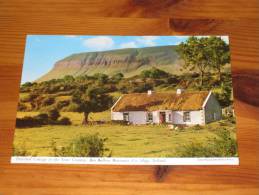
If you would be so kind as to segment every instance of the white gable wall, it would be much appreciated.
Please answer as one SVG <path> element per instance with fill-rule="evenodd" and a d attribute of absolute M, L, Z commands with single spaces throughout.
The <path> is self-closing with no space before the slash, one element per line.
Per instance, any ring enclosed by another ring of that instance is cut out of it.
<path fill-rule="evenodd" d="M 111 119 L 113 120 L 117 120 L 122 121 L 123 119 L 123 112 L 115 112 L 111 111 Z"/>
<path fill-rule="evenodd" d="M 221 120 L 222 118 L 222 111 L 221 107 L 219 103 L 213 94 L 211 94 L 206 103 L 204 106 L 205 117 L 204 120 L 205 123 L 209 123 L 214 121 Z"/>

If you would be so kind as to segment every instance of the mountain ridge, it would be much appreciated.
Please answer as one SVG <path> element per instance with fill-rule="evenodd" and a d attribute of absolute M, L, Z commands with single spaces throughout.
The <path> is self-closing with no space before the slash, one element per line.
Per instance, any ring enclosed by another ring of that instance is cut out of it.
<path fill-rule="evenodd" d="M 72 54 L 56 62 L 53 67 L 48 73 L 37 79 L 37 82 L 40 82 L 52 79 L 62 78 L 66 75 L 78 76 L 86 74 L 88 75 L 92 75 L 96 73 L 103 73 L 109 75 L 121 72 L 127 77 L 133 76 L 138 74 L 142 71 L 149 68 L 154 67 L 159 68 L 168 72 L 175 73 L 178 71 L 181 61 L 176 51 L 176 45 L 167 45 L 165 46 L 146 47 L 140 48 L 128 48 L 112 50 L 104 51 L 83 52 L 79 53 Z"/>

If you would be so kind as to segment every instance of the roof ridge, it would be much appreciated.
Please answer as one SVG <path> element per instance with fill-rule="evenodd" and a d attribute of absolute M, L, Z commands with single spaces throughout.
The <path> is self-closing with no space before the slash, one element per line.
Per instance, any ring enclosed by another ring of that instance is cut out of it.
<path fill-rule="evenodd" d="M 184 94 L 189 93 L 201 93 L 205 92 L 209 93 L 210 91 L 211 90 L 205 91 L 207 90 L 203 90 L 201 91 L 184 91 L 181 93 L 186 93 Z M 176 94 L 176 90 L 175 92 L 159 92 L 153 91 L 154 93 L 152 94 Z M 136 94 L 134 95 L 139 94 L 147 94 L 147 92 L 142 92 L 144 93 L 135 93 L 121 94 L 124 95 L 133 95 Z"/>

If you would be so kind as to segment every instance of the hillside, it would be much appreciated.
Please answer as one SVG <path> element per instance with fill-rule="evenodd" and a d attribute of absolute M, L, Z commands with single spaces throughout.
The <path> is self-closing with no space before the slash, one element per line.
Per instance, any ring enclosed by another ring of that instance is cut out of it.
<path fill-rule="evenodd" d="M 95 52 L 87 52 L 83 53 L 73 54 L 55 63 L 52 70 L 37 80 L 39 82 L 40 82 L 56 78 L 61 78 L 66 75 L 70 75 L 77 76 L 85 74 L 92 75 L 96 73 L 104 73 L 110 75 L 120 72 L 124 74 L 127 77 L 133 76 L 140 73 L 143 70 L 148 69 L 152 67 L 156 67 L 161 69 L 172 73 L 176 73 L 179 69 L 179 63 L 178 56 L 176 50 L 176 46 L 171 45 L 169 46 L 148 47 L 144 48 L 132 48 L 115 50 Z"/>

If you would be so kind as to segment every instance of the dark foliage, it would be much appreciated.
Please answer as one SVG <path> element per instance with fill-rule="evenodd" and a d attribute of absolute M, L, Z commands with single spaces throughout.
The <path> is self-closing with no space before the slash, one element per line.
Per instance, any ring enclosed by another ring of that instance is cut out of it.
<path fill-rule="evenodd" d="M 57 147 L 55 142 L 52 142 L 52 148 L 54 155 L 54 156 L 73 157 L 104 157 L 106 151 L 106 153 L 110 151 L 109 149 L 105 147 L 105 143 L 107 140 L 107 138 L 102 138 L 97 134 L 93 134 L 95 135 L 90 135 L 82 137 L 80 137 L 71 142 L 68 146 L 60 148 Z M 111 156 L 111 151 L 110 153 L 108 156 Z"/>
<path fill-rule="evenodd" d="M 232 137 L 229 131 L 225 129 L 222 129 L 215 132 L 216 133 L 216 137 L 208 140 L 208 143 L 204 144 L 203 144 L 199 142 L 192 142 L 189 144 L 182 146 L 179 148 L 177 150 L 178 155 L 182 157 L 232 157 L 237 156 L 237 144 L 236 140 Z"/>

